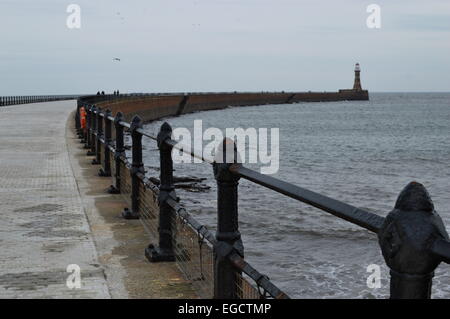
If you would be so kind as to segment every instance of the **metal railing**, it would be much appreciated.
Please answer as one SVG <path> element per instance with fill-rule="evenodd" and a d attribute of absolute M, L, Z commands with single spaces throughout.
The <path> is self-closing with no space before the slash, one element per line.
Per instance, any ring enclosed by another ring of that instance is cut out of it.
<path fill-rule="evenodd" d="M 249 169 L 236 162 L 227 163 L 225 158 L 222 164 L 206 158 L 190 149 L 181 148 L 171 137 L 172 127 L 164 122 L 156 138 L 143 130 L 141 117 L 135 115 L 131 123 L 124 121 L 123 113 L 119 112 L 113 117 L 110 111 L 100 109 L 80 99 L 78 109 L 82 106 L 87 110 L 87 127 L 77 131 L 89 154 L 95 157 L 92 163 L 102 165 L 99 176 L 113 176 L 113 185 L 109 188 L 109 193 L 122 193 L 131 207 L 123 212 L 123 218 L 140 218 L 155 241 L 144 252 L 150 261 L 176 261 L 185 275 L 196 286 L 202 297 L 227 298 L 289 298 L 286 294 L 274 285 L 267 276 L 263 275 L 245 261 L 243 245 L 239 231 L 238 214 L 238 180 L 242 178 L 304 203 L 308 204 L 377 234 L 383 256 L 390 270 L 390 298 L 431 298 L 431 288 L 434 271 L 441 262 L 450 263 L 450 241 L 443 222 L 435 210 L 427 190 L 418 182 L 411 182 L 402 190 L 393 209 L 385 218 L 345 203 Z M 217 231 L 215 235 L 195 220 L 181 204 L 176 194 L 173 179 L 172 151 L 173 147 L 212 164 L 218 190 Z M 144 136 L 156 141 L 160 152 L 160 185 L 155 185 L 146 177 L 142 160 L 142 140 Z M 132 159 L 130 163 L 125 155 L 124 130 L 130 131 L 132 142 Z M 112 131 L 114 126 L 114 141 Z"/>
<path fill-rule="evenodd" d="M 66 100 L 71 100 L 76 99 L 81 95 L 33 95 L 29 96 L 0 96 L 0 107 L 4 106 L 13 105 L 33 103 Z"/>

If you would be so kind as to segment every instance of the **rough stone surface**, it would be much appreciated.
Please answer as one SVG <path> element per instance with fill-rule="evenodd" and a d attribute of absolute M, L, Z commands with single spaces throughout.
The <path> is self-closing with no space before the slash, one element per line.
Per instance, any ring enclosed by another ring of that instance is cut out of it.
<path fill-rule="evenodd" d="M 64 101 L 0 107 L 0 298 L 109 298 L 110 295 L 103 270 L 99 263 L 95 246 L 73 174 L 68 155 L 65 136 L 66 119 L 76 106 L 76 101 Z M 81 288 L 70 289 L 66 284 L 69 274 L 66 267 L 72 264 L 78 265 L 81 270 Z"/>

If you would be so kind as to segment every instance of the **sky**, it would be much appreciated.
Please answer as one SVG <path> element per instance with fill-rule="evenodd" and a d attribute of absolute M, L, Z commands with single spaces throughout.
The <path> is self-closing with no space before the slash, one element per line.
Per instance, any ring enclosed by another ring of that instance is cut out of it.
<path fill-rule="evenodd" d="M 370 0 L 164 0 L 68 0 L 0 0 L 0 95 L 55 94 L 90 94 L 102 90 L 109 92 L 118 89 L 123 92 L 290 91 L 332 91 L 352 87 L 354 63 L 360 62 L 362 87 L 372 92 L 450 91 L 450 0 Z M 372 14 L 366 10 L 370 4 L 379 5 L 381 28 L 369 28 L 365 20 Z M 80 5 L 80 28 L 69 28 L 66 21 L 71 14 L 67 9 L 70 4 Z"/>

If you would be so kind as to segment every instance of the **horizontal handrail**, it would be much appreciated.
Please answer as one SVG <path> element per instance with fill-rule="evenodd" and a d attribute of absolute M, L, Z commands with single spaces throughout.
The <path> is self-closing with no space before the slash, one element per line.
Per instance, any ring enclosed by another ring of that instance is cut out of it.
<path fill-rule="evenodd" d="M 76 99 L 80 97 L 80 95 L 21 95 L 19 96 L 0 96 L 0 107 L 4 106 L 24 104 L 34 103 L 47 102 L 57 101 L 64 100 L 71 100 Z"/>
<path fill-rule="evenodd" d="M 292 198 L 303 202 L 332 214 L 336 216 L 376 233 L 378 232 L 384 222 L 384 218 L 380 216 L 345 203 L 286 182 L 280 180 L 270 176 L 262 174 L 241 165 L 233 165 L 229 168 L 231 172 L 243 178 Z M 186 146 L 180 145 L 172 139 L 167 139 L 165 143 L 191 156 L 202 160 L 210 164 L 214 164 L 214 160 L 206 158 L 202 155 L 197 154 L 192 147 L 188 150 Z M 157 138 L 150 136 L 154 139 Z"/>
<path fill-rule="evenodd" d="M 156 141 L 157 139 L 158 138 L 146 132 L 144 129 L 138 128 L 137 131 L 139 133 L 142 135 L 147 137 L 151 139 Z"/>
<path fill-rule="evenodd" d="M 268 175 L 264 175 L 240 165 L 231 165 L 230 171 L 243 178 L 287 196 L 313 206 L 352 223 L 376 233 L 378 232 L 384 222 L 384 218 L 380 216 L 345 203 L 309 190 L 275 178 Z"/>
<path fill-rule="evenodd" d="M 212 159 L 207 158 L 200 154 L 196 153 L 192 147 L 188 150 L 186 148 L 188 147 L 184 145 L 181 145 L 177 142 L 171 139 L 167 139 L 166 141 L 165 139 L 165 143 L 173 148 L 181 151 L 184 153 L 191 155 L 193 157 L 201 160 L 212 165 L 213 163 L 214 165 L 214 160 Z"/>

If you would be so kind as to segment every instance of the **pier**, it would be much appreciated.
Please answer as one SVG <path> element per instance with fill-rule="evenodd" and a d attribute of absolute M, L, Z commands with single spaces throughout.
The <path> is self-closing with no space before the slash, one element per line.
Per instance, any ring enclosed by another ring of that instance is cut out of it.
<path fill-rule="evenodd" d="M 390 298 L 430 299 L 434 271 L 441 262 L 450 263 L 450 241 L 443 222 L 435 210 L 429 194 L 421 184 L 412 181 L 400 193 L 395 207 L 384 217 L 312 191 L 254 171 L 236 162 L 218 163 L 179 145 L 171 136 L 172 128 L 165 122 L 156 137 L 143 130 L 144 122 L 193 112 L 220 109 L 229 105 L 241 106 L 295 102 L 298 96 L 321 100 L 328 95 L 277 92 L 235 93 L 132 94 L 79 96 L 76 100 L 62 100 L 0 107 L 1 172 L 0 179 L 2 264 L 0 276 L 0 296 L 7 298 L 149 298 L 286 299 L 290 297 L 270 280 L 270 274 L 259 273 L 258 266 L 247 262 L 239 228 L 238 181 L 245 179 L 285 196 L 319 209 L 374 233 L 386 262 L 391 270 Z M 213 233 L 195 219 L 177 195 L 173 182 L 172 152 L 174 148 L 211 164 L 211 177 L 217 181 L 217 232 Z M 144 170 L 142 142 L 143 138 L 152 140 L 159 150 L 160 174 L 158 184 Z M 79 269 L 80 287 L 74 287 L 73 269 Z M 131 145 L 125 145 L 125 132 L 131 135 Z M 356 94 L 354 98 L 360 97 L 355 90 L 347 90 L 344 94 Z M 131 148 L 132 157 L 126 157 L 125 147 Z"/>

